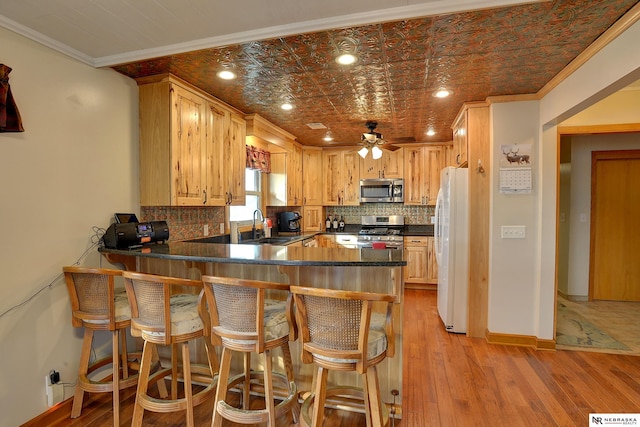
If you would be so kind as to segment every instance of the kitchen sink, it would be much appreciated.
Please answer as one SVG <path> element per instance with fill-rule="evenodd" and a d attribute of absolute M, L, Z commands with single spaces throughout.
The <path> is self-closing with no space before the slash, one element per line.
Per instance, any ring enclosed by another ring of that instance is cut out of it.
<path fill-rule="evenodd" d="M 256 239 L 247 240 L 243 240 L 238 243 L 242 244 L 266 244 L 279 245 L 286 244 L 298 238 L 298 235 L 293 237 L 267 237 Z"/>
<path fill-rule="evenodd" d="M 226 244 L 230 243 L 230 239 L 229 235 L 222 235 L 218 236 L 204 237 L 188 240 L 185 241 L 187 242 L 198 243 L 219 243 Z"/>

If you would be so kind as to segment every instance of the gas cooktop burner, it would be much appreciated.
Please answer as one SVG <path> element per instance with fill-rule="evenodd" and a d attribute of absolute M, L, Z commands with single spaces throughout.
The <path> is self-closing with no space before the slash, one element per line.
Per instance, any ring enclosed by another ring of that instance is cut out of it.
<path fill-rule="evenodd" d="M 403 232 L 399 229 L 383 228 L 364 228 L 360 230 L 359 234 L 364 235 L 401 235 L 402 233 Z"/>

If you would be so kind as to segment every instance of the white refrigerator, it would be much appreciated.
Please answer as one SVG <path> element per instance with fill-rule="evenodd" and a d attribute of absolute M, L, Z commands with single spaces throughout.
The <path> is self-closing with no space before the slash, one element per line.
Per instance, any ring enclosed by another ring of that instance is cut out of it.
<path fill-rule="evenodd" d="M 437 300 L 439 314 L 447 331 L 458 333 L 467 333 L 467 310 L 468 278 L 468 250 L 469 219 L 468 204 L 468 168 L 445 167 L 441 172 L 440 189 L 436 201 L 434 230 L 438 273 Z"/>

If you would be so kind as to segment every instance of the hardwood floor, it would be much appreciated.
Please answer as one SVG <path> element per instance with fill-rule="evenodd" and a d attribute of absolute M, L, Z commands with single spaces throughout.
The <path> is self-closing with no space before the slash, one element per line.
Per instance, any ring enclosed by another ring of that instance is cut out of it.
<path fill-rule="evenodd" d="M 395 422 L 396 427 L 457 426 L 587 426 L 589 413 L 640 413 L 640 357 L 575 351 L 537 351 L 529 348 L 486 344 L 485 340 L 448 333 L 442 328 L 437 312 L 435 291 L 407 290 L 405 294 L 403 384 L 403 419 Z M 48 425 L 106 427 L 112 424 L 110 395 L 101 395 L 85 407 L 81 417 L 75 420 L 64 419 Z M 347 427 L 364 426 L 363 415 L 330 410 L 324 427 Z M 182 426 L 185 414 L 159 414 L 145 413 L 144 425 Z M 121 405 L 121 425 L 130 425 L 134 395 L 130 392 Z M 196 424 L 204 426 L 210 424 L 212 404 L 205 404 L 196 408 Z M 291 425 L 289 416 L 278 419 L 278 425 Z M 223 426 L 237 426 L 226 422 Z"/>

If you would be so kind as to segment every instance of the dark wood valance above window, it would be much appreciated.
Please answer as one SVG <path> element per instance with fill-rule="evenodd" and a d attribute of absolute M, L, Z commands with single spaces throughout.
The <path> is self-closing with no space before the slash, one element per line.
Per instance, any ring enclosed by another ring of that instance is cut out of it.
<path fill-rule="evenodd" d="M 9 84 L 9 76 L 8 76 L 12 69 L 4 64 L 0 64 L 0 132 L 23 132 L 24 130 L 19 112 L 11 91 Z"/>
<path fill-rule="evenodd" d="M 270 152 L 246 144 L 246 168 L 259 170 L 264 173 L 271 173 L 271 165 Z"/>

